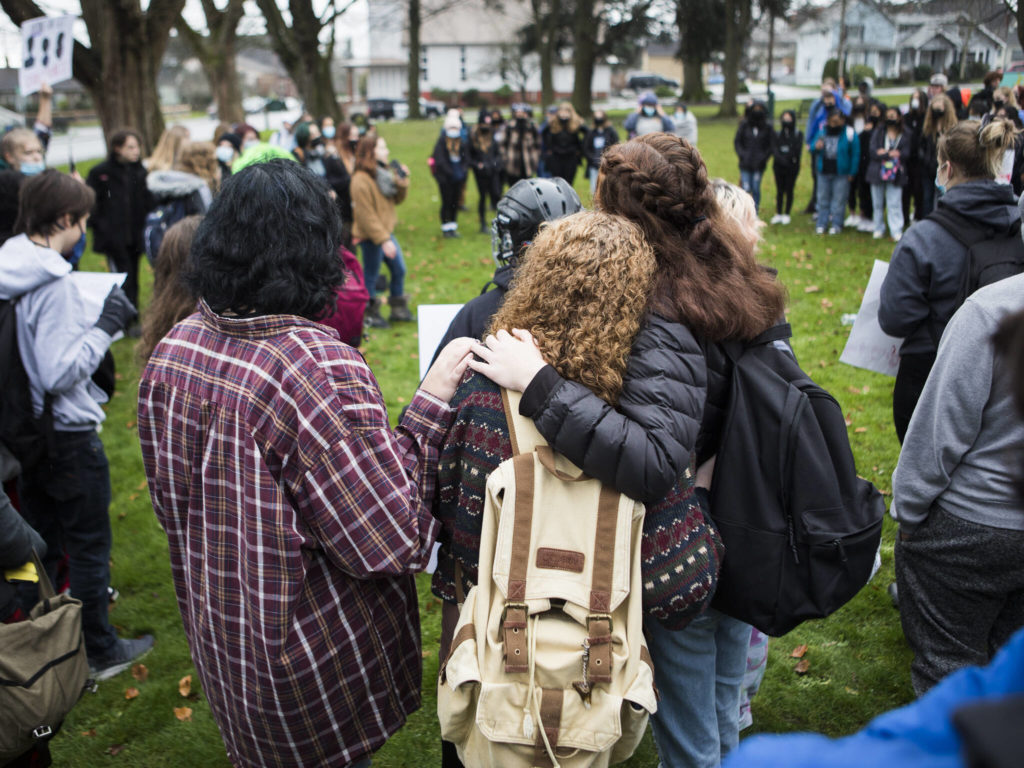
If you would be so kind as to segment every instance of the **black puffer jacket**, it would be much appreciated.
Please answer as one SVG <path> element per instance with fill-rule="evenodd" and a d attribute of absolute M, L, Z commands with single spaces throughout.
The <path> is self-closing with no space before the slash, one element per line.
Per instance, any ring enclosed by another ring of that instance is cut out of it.
<path fill-rule="evenodd" d="M 28 525 L 14 508 L 7 496 L 0 486 L 0 571 L 17 568 L 29 560 L 34 548 L 41 558 L 46 554 L 46 545 L 38 533 Z M 15 588 L 0 575 L 0 622 L 9 617 L 17 607 Z"/>
<path fill-rule="evenodd" d="M 525 390 L 519 412 L 531 419 L 548 442 L 587 474 L 644 503 L 661 501 L 688 467 L 691 454 L 698 445 L 709 456 L 718 442 L 704 431 L 721 426 L 722 383 L 727 381 L 725 357 L 711 344 L 707 361 L 701 346 L 686 327 L 651 314 L 638 335 L 633 347 L 617 410 L 582 385 L 562 378 L 551 366 L 545 367 Z M 709 377 L 714 391 L 708 396 Z"/>

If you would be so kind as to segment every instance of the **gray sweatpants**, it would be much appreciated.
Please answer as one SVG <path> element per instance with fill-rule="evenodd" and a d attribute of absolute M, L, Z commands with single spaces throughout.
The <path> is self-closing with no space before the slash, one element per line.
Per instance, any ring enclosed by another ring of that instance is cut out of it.
<path fill-rule="evenodd" d="M 1024 622 L 1024 532 L 981 525 L 950 515 L 934 505 L 929 515 L 908 540 L 896 539 L 895 566 L 902 626 L 908 643 L 915 654 L 911 669 L 912 682 L 916 693 L 921 695 L 948 674 L 966 666 L 987 664 L 995 653 Z"/>

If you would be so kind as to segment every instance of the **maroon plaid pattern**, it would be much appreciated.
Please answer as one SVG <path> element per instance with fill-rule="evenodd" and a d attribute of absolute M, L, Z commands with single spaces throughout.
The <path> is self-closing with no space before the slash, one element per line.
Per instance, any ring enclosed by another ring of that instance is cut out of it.
<path fill-rule="evenodd" d="M 440 525 L 431 516 L 438 450 L 452 415 L 447 405 L 420 390 L 392 433 L 376 380 L 358 352 L 339 342 L 335 331 L 291 315 L 239 319 L 219 317 L 203 304 L 199 312 L 176 326 L 157 347 L 140 382 L 138 427 L 153 507 L 168 536 L 173 578 L 184 626 L 202 685 L 233 764 L 249 766 L 348 765 L 378 748 L 419 705 L 422 665 L 417 597 L 412 573 L 424 569 Z"/>

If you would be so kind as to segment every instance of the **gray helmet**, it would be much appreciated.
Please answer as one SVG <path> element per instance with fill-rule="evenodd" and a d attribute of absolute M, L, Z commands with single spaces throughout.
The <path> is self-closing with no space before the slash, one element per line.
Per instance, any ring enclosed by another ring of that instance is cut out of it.
<path fill-rule="evenodd" d="M 579 196 L 567 181 L 558 177 L 548 179 L 534 178 L 521 180 L 511 187 L 498 203 L 495 217 L 492 223 L 492 254 L 498 266 L 516 265 L 520 250 L 534 238 L 541 224 L 546 221 L 550 221 L 581 211 L 582 206 Z"/>

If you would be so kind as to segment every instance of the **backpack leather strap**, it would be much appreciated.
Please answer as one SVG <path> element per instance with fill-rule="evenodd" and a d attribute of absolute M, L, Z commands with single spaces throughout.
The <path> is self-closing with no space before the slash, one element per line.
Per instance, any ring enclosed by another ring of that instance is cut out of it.
<path fill-rule="evenodd" d="M 530 544 L 532 532 L 534 485 L 534 466 L 532 454 L 521 454 L 513 457 L 513 463 L 516 487 L 512 541 L 509 570 L 508 594 L 501 625 L 506 673 L 528 672 L 527 622 L 528 612 L 525 603 L 526 580 L 529 563 Z"/>
<path fill-rule="evenodd" d="M 554 765 L 545 744 L 544 737 L 545 735 L 552 751 L 557 750 L 564 693 L 563 689 L 552 689 L 544 688 L 542 692 L 540 708 L 540 726 L 535 743 L 534 758 L 532 765 L 538 768 L 550 768 Z"/>
<path fill-rule="evenodd" d="M 612 664 L 612 623 L 609 614 L 613 579 L 614 559 L 613 555 L 618 518 L 619 494 L 608 486 L 602 486 L 599 498 L 591 583 L 590 609 L 591 615 L 587 618 L 589 652 L 586 656 L 586 678 L 583 685 L 595 683 L 610 683 Z"/>

